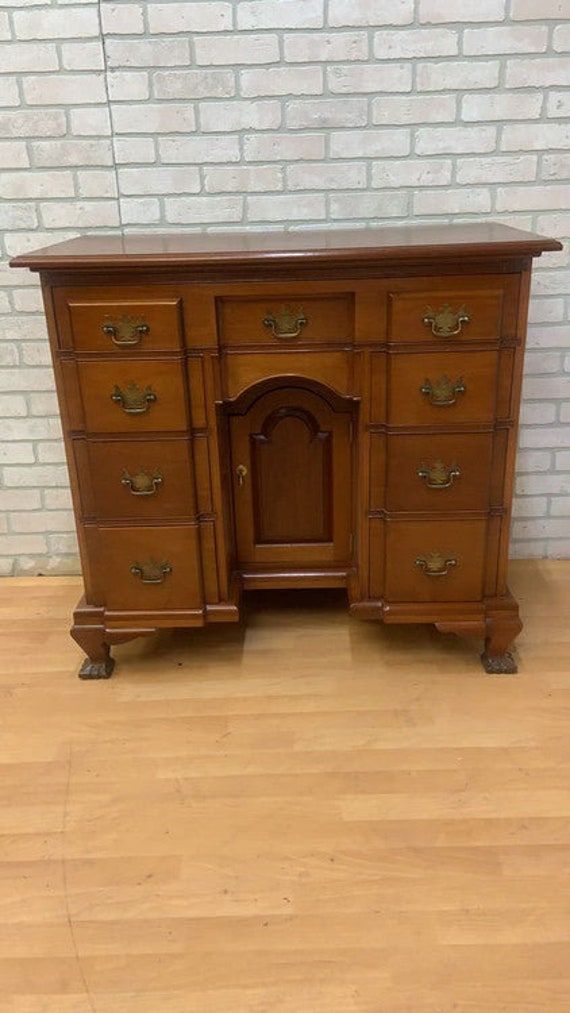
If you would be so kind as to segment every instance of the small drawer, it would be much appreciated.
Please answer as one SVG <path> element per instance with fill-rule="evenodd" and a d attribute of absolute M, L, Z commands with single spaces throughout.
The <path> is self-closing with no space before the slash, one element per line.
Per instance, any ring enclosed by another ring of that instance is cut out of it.
<path fill-rule="evenodd" d="M 108 289 L 100 297 L 87 290 L 70 290 L 57 291 L 56 302 L 59 327 L 65 340 L 81 352 L 99 352 L 128 351 L 134 353 L 178 349 L 182 342 L 182 300 L 178 298 L 149 299 L 122 297 L 120 289 L 112 298 Z"/>
<path fill-rule="evenodd" d="M 148 610 L 194 608 L 201 607 L 203 602 L 201 580 L 198 532 L 197 526 L 165 526 L 143 527 L 103 527 L 98 530 L 98 550 L 96 564 L 99 571 L 99 583 L 105 590 L 105 604 L 108 609 L 129 610 Z"/>
<path fill-rule="evenodd" d="M 78 364 L 79 381 L 83 400 L 86 427 L 89 432 L 121 432 L 178 431 L 187 428 L 187 418 L 184 373 L 180 362 L 155 360 L 137 361 L 119 359 L 114 362 L 104 361 L 83 361 Z"/>
<path fill-rule="evenodd" d="M 487 433 L 466 433 L 468 434 L 390 435 L 387 442 L 387 509 L 397 511 L 431 511 L 486 510 L 489 504 L 492 435 Z"/>
<path fill-rule="evenodd" d="M 386 580 L 385 597 L 388 602 L 443 601 L 479 601 L 483 595 L 486 531 L 486 520 L 443 520 L 422 521 L 392 520 L 387 523 L 386 552 Z"/>
<path fill-rule="evenodd" d="M 188 441 L 184 440 L 91 440 L 75 440 L 74 449 L 80 477 L 80 487 L 84 514 L 102 519 L 120 519 L 149 520 L 193 517 L 195 513 L 194 486 Z"/>
<path fill-rule="evenodd" d="M 221 343 L 230 346 L 257 345 L 261 344 L 284 345 L 322 343 L 347 343 L 354 339 L 354 296 L 348 292 L 321 296 L 289 295 L 285 297 L 269 293 L 265 298 L 218 298 L 217 303 L 218 326 Z"/>
<path fill-rule="evenodd" d="M 389 340 L 394 342 L 453 343 L 463 344 L 473 340 L 496 340 L 501 336 L 504 294 L 502 285 L 492 279 L 482 280 L 480 284 L 441 288 L 434 279 L 419 291 L 393 292 L 389 294 L 389 311 L 388 328 Z"/>
<path fill-rule="evenodd" d="M 440 425 L 451 426 L 459 422 L 487 422 L 493 419 L 495 411 L 498 353 L 491 351 L 471 351 L 462 353 L 453 352 L 415 353 L 397 353 L 389 356 L 389 423 L 395 425 Z"/>

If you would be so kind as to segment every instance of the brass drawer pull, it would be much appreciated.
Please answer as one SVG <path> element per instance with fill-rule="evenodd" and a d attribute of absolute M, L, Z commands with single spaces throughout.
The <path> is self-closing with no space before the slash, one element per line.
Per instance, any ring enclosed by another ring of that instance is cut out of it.
<path fill-rule="evenodd" d="M 240 487 L 244 485 L 245 479 L 248 473 L 248 468 L 241 464 L 236 467 L 236 473 L 238 484 Z"/>
<path fill-rule="evenodd" d="M 135 415 L 143 414 L 147 412 L 152 404 L 157 401 L 157 396 L 148 385 L 143 391 L 136 383 L 131 382 L 123 389 L 116 384 L 111 395 L 111 399 L 121 407 L 125 413 Z"/>
<path fill-rule="evenodd" d="M 139 577 L 142 583 L 147 584 L 158 584 L 163 583 L 167 575 L 171 574 L 173 569 L 170 563 L 166 562 L 158 563 L 152 560 L 141 564 L 135 563 L 130 567 L 130 571 L 134 576 Z"/>
<path fill-rule="evenodd" d="M 127 316 L 122 316 L 114 321 L 110 320 L 102 325 L 102 330 L 105 335 L 109 336 L 115 345 L 121 347 L 129 347 L 139 344 L 143 336 L 149 334 L 150 330 L 150 326 L 143 321 Z"/>
<path fill-rule="evenodd" d="M 455 479 L 461 476 L 461 471 L 457 465 L 445 466 L 441 460 L 436 460 L 432 465 L 422 465 L 417 471 L 418 477 L 423 480 L 426 486 L 431 489 L 449 489 L 453 484 Z"/>
<path fill-rule="evenodd" d="M 453 382 L 445 375 L 437 379 L 433 384 L 427 377 L 420 389 L 422 394 L 428 397 L 429 402 L 436 406 L 450 406 L 456 403 L 458 395 L 465 393 L 467 389 L 462 377 Z"/>
<path fill-rule="evenodd" d="M 448 574 L 450 570 L 458 565 L 457 559 L 453 557 L 447 558 L 443 557 L 440 552 L 435 551 L 423 556 L 416 557 L 415 566 L 419 568 L 424 572 L 426 576 L 435 577 L 444 576 Z"/>
<path fill-rule="evenodd" d="M 432 333 L 436 336 L 447 338 L 456 336 L 461 332 L 463 325 L 470 323 L 470 317 L 464 305 L 460 307 L 457 311 L 453 311 L 449 303 L 445 303 L 437 312 L 431 306 L 427 306 L 423 320 L 424 325 L 431 326 Z"/>
<path fill-rule="evenodd" d="M 132 476 L 125 469 L 121 481 L 122 485 L 126 487 L 132 495 L 139 496 L 150 496 L 156 494 L 157 490 L 163 483 L 163 475 L 158 470 L 151 474 L 141 468 L 136 474 Z"/>
<path fill-rule="evenodd" d="M 300 335 L 302 328 L 308 324 L 308 319 L 305 315 L 302 309 L 296 311 L 289 307 L 283 307 L 280 313 L 275 316 L 269 312 L 263 320 L 264 326 L 271 329 L 273 336 L 279 340 L 290 340 L 294 339 Z"/>

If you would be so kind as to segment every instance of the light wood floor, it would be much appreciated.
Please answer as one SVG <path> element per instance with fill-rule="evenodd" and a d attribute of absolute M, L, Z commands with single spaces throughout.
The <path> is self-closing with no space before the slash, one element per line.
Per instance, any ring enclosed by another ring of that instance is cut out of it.
<path fill-rule="evenodd" d="M 0 1010 L 4 1013 L 485 1013 L 570 1010 L 570 563 L 513 563 L 512 586 L 521 601 L 526 627 L 519 641 L 520 675 L 487 677 L 479 665 L 477 647 L 425 627 L 391 628 L 350 620 L 336 594 L 267 594 L 253 599 L 247 625 L 170 634 L 116 648 L 117 670 L 109 682 L 82 683 L 75 678 L 81 654 L 67 635 L 70 609 L 79 595 L 79 582 L 71 577 L 0 581 L 1 802 L 0 813 Z"/>

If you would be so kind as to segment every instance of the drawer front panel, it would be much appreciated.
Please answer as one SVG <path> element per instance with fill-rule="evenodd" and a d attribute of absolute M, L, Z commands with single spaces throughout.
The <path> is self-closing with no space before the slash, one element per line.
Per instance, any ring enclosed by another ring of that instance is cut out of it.
<path fill-rule="evenodd" d="M 146 521 L 160 519 L 194 517 L 195 505 L 189 447 L 185 440 L 117 440 L 80 442 L 86 449 L 89 474 L 84 482 L 91 485 L 94 515 L 102 519 L 128 519 Z"/>
<path fill-rule="evenodd" d="M 153 300 L 121 298 L 119 294 L 114 298 L 94 298 L 88 291 L 84 294 L 66 296 L 64 303 L 69 319 L 71 341 L 76 350 L 104 352 L 120 351 L 139 352 L 178 349 L 182 342 L 182 301 L 178 298 Z M 59 312 L 61 316 L 64 311 L 62 306 Z"/>
<path fill-rule="evenodd" d="M 187 419 L 184 376 L 181 363 L 176 361 L 167 362 L 158 360 L 136 361 L 122 359 L 115 362 L 83 361 L 78 364 L 80 385 L 83 399 L 86 427 L 89 432 L 120 432 L 177 431 L 187 428 Z"/>
<path fill-rule="evenodd" d="M 389 423 L 396 425 L 440 425 L 451 426 L 459 422 L 488 422 L 494 417 L 496 397 L 498 353 L 490 351 L 472 351 L 463 353 L 449 352 L 394 354 L 389 356 Z"/>
<path fill-rule="evenodd" d="M 385 596 L 387 601 L 478 601 L 483 595 L 486 530 L 486 520 L 433 520 L 421 521 L 393 520 L 387 523 L 386 550 L 386 585 Z"/>
<path fill-rule="evenodd" d="M 199 555 L 198 528 L 194 526 L 129 527 L 100 528 L 98 532 L 99 550 L 97 564 L 99 568 L 101 586 L 105 587 L 105 604 L 107 608 L 124 610 L 194 608 L 201 607 L 203 602 Z"/>
<path fill-rule="evenodd" d="M 387 478 L 387 510 L 425 511 L 487 510 L 489 502 L 492 442 L 492 434 L 468 434 L 390 435 L 387 444 L 388 465 Z"/>
<path fill-rule="evenodd" d="M 420 291 L 391 293 L 389 299 L 389 322 L 388 326 L 389 340 L 400 342 L 416 342 L 467 343 L 471 340 L 496 340 L 501 336 L 504 292 L 501 286 L 490 279 L 486 284 L 482 282 L 480 287 L 465 286 L 441 289 L 428 285 Z"/>
<path fill-rule="evenodd" d="M 269 294 L 265 298 L 221 298 L 217 300 L 219 333 L 222 344 L 236 346 L 265 344 L 280 345 L 323 343 L 346 343 L 352 341 L 354 334 L 354 297 L 348 293 L 343 293 L 319 296 L 292 295 L 285 298 Z"/>

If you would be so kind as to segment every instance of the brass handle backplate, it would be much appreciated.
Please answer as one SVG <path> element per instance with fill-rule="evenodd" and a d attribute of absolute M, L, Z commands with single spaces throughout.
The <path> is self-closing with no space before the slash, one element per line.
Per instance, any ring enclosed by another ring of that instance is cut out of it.
<path fill-rule="evenodd" d="M 445 466 L 441 460 L 437 460 L 431 464 L 421 465 L 417 472 L 418 477 L 423 480 L 426 486 L 431 489 L 447 489 L 452 486 L 456 478 L 460 477 L 461 471 L 457 465 Z"/>
<path fill-rule="evenodd" d="M 431 306 L 427 306 L 423 318 L 423 324 L 431 328 L 432 332 L 435 336 L 447 338 L 456 336 L 461 333 L 463 325 L 470 323 L 470 317 L 464 305 L 460 307 L 457 311 L 453 311 L 449 303 L 445 303 L 437 312 Z"/>
<path fill-rule="evenodd" d="M 236 474 L 238 481 L 238 486 L 243 486 L 245 481 L 245 477 L 247 476 L 248 472 L 247 467 L 241 464 L 236 467 Z"/>
<path fill-rule="evenodd" d="M 120 405 L 124 412 L 128 414 L 137 415 L 146 413 L 149 409 L 151 404 L 157 402 L 157 396 L 148 385 L 145 389 L 140 388 L 136 383 L 131 382 L 124 389 L 115 384 L 111 397 L 112 401 Z"/>
<path fill-rule="evenodd" d="M 124 471 L 121 481 L 122 485 L 126 487 L 132 495 L 139 496 L 150 496 L 156 494 L 158 487 L 162 485 L 163 481 L 163 475 L 158 471 L 151 473 L 142 468 L 133 475 L 130 475 L 128 471 Z"/>
<path fill-rule="evenodd" d="M 101 329 L 105 335 L 109 336 L 114 344 L 120 347 L 127 347 L 135 345 L 141 342 L 142 337 L 150 332 L 150 326 L 142 320 L 127 316 L 123 316 L 114 320 L 110 319 L 103 324 Z"/>
<path fill-rule="evenodd" d="M 271 330 L 274 337 L 280 340 L 292 340 L 296 338 L 300 335 L 302 328 L 308 324 L 308 319 L 301 308 L 295 310 L 290 307 L 285 306 L 275 315 L 268 311 L 267 315 L 263 318 L 263 325 Z"/>
<path fill-rule="evenodd" d="M 437 550 L 422 556 L 417 557 L 415 561 L 415 566 L 422 570 L 426 576 L 433 577 L 438 577 L 447 575 L 451 569 L 455 568 L 458 564 L 457 558 L 453 557 L 446 558 Z"/>
<path fill-rule="evenodd" d="M 139 578 L 141 582 L 147 584 L 158 584 L 163 583 L 167 575 L 171 574 L 173 569 L 170 563 L 166 562 L 159 563 L 153 560 L 149 560 L 141 564 L 137 562 L 130 567 L 130 573 Z"/>
<path fill-rule="evenodd" d="M 429 379 L 426 379 L 419 389 L 422 394 L 428 397 L 429 402 L 436 406 L 450 406 L 456 403 L 458 395 L 465 393 L 467 389 L 462 377 L 454 381 L 444 375 L 432 383 Z"/>

